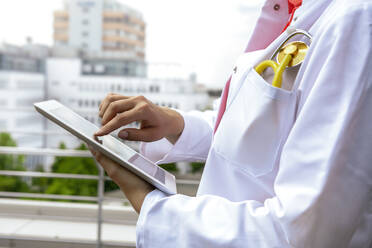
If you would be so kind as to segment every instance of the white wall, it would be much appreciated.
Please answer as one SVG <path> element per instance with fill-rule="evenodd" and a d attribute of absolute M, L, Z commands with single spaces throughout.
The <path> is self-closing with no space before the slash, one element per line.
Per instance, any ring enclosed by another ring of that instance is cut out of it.
<path fill-rule="evenodd" d="M 33 109 L 33 103 L 43 100 L 44 96 L 44 75 L 36 73 L 29 73 L 6 71 L 0 71 L 0 107 L 1 111 L 0 118 L 0 131 L 13 131 L 12 135 L 18 143 L 18 146 L 35 147 L 42 147 L 42 140 L 41 136 L 25 134 L 27 132 L 35 132 L 43 130 L 43 121 L 40 115 Z"/>
<path fill-rule="evenodd" d="M 80 47 L 84 48 L 82 44 L 87 44 L 86 48 L 92 51 L 102 51 L 102 22 L 103 0 L 71 0 L 68 7 L 69 15 L 69 45 L 73 47 Z M 85 32 L 88 36 L 83 36 Z"/>

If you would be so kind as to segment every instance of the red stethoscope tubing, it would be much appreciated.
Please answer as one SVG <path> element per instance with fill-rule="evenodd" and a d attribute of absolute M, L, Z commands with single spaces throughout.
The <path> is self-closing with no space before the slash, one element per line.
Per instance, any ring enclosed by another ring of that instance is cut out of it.
<path fill-rule="evenodd" d="M 216 132 L 226 109 L 226 105 L 231 81 L 231 75 L 226 84 L 222 94 L 221 101 L 217 117 L 214 130 L 214 134 Z M 302 5 L 302 0 L 288 0 L 288 9 L 290 16 L 288 21 L 286 25 L 282 31 L 282 33 L 288 28 L 292 21 L 296 10 Z"/>

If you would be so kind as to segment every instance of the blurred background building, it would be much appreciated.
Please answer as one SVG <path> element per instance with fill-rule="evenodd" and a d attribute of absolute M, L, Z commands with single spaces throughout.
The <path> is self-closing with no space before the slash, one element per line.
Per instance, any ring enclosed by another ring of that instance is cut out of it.
<path fill-rule="evenodd" d="M 70 0 L 64 2 L 64 10 L 54 11 L 54 44 L 58 47 L 67 47 L 81 49 L 82 53 L 83 65 L 82 69 L 84 74 L 99 74 L 118 75 L 140 77 L 146 76 L 145 52 L 146 26 L 141 13 L 115 0 Z"/>
<path fill-rule="evenodd" d="M 202 110 L 207 108 L 210 103 L 207 92 L 204 87 L 197 83 L 197 77 L 195 73 L 185 70 L 179 65 L 175 63 L 148 65 L 145 60 L 146 24 L 141 13 L 115 0 L 64 0 L 64 10 L 58 10 L 54 12 L 53 36 L 54 45 L 50 47 L 33 43 L 32 38 L 28 38 L 25 45 L 19 46 L 4 44 L 0 47 L 0 88 L 5 89 L 0 92 L 3 97 L 2 109 L 8 112 L 0 118 L 0 126 L 2 130 L 11 130 L 19 146 L 28 147 L 43 147 L 56 148 L 62 142 L 71 148 L 77 146 L 81 142 L 35 112 L 32 105 L 36 102 L 48 99 L 56 99 L 73 109 L 90 121 L 99 126 L 98 109 L 101 100 L 109 93 L 113 92 L 125 95 L 144 95 L 156 104 L 186 111 L 197 109 Z M 150 77 L 147 72 L 148 68 L 152 72 Z M 35 163 L 39 163 L 39 159 L 34 159 Z M 130 143 L 136 148 L 136 143 Z"/>

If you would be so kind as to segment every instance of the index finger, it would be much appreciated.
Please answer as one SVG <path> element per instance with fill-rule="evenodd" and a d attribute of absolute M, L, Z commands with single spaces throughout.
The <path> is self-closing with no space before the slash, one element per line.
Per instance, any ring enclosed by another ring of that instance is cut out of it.
<path fill-rule="evenodd" d="M 134 103 L 131 101 L 127 99 L 123 99 L 125 100 L 120 100 L 110 103 L 106 109 L 105 112 L 102 117 L 102 124 L 104 125 L 117 115 L 123 112 L 128 111 L 134 107 Z"/>
<path fill-rule="evenodd" d="M 108 134 L 121 127 L 129 124 L 140 119 L 141 115 L 141 113 L 135 109 L 131 109 L 131 110 L 121 113 L 117 115 L 107 123 L 98 130 L 95 134 L 95 136 L 103 136 Z"/>
<path fill-rule="evenodd" d="M 111 103 L 119 100 L 126 99 L 130 98 L 131 97 L 115 94 L 111 94 L 107 96 L 106 96 L 102 102 L 99 109 L 99 116 L 102 118 L 107 108 L 110 104 Z"/>

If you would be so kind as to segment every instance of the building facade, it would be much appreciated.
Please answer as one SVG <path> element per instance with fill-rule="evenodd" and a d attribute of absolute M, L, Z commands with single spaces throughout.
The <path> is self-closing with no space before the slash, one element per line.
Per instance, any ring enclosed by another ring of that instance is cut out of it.
<path fill-rule="evenodd" d="M 12 137 L 16 142 L 18 146 L 25 147 L 42 147 L 44 143 L 42 133 L 45 126 L 45 120 L 33 110 L 33 103 L 45 99 L 45 88 L 46 84 L 45 75 L 45 58 L 48 54 L 48 48 L 43 46 L 28 44 L 22 47 L 5 44 L 0 44 L 0 111 L 0 132 L 4 132 L 11 133 Z M 25 166 L 34 166 L 42 162 L 42 157 L 38 156 L 26 156 Z"/>
<path fill-rule="evenodd" d="M 54 12 L 54 41 L 56 45 L 68 45 L 72 47 L 77 47 L 95 51 L 136 51 L 136 56 L 145 60 L 145 34 L 146 26 L 141 13 L 115 0 L 66 0 L 64 6 L 64 10 L 59 10 Z"/>
<path fill-rule="evenodd" d="M 19 146 L 23 146 L 42 147 L 42 138 L 26 134 L 29 132 L 43 131 L 43 122 L 41 117 L 33 110 L 32 103 L 45 99 L 45 58 L 48 54 L 48 48 L 43 46 L 28 44 L 22 47 L 5 44 L 0 44 L 0 107 L 2 114 L 0 117 L 0 130 L 4 132 L 12 132 Z"/>
<path fill-rule="evenodd" d="M 66 0 L 63 10 L 54 11 L 54 45 L 57 47 L 68 47 L 77 49 L 81 49 L 80 57 L 82 57 L 84 65 L 82 68 L 84 74 L 103 75 L 112 75 L 138 77 L 145 77 L 146 73 L 145 54 L 146 26 L 141 13 L 114 0 Z"/>

